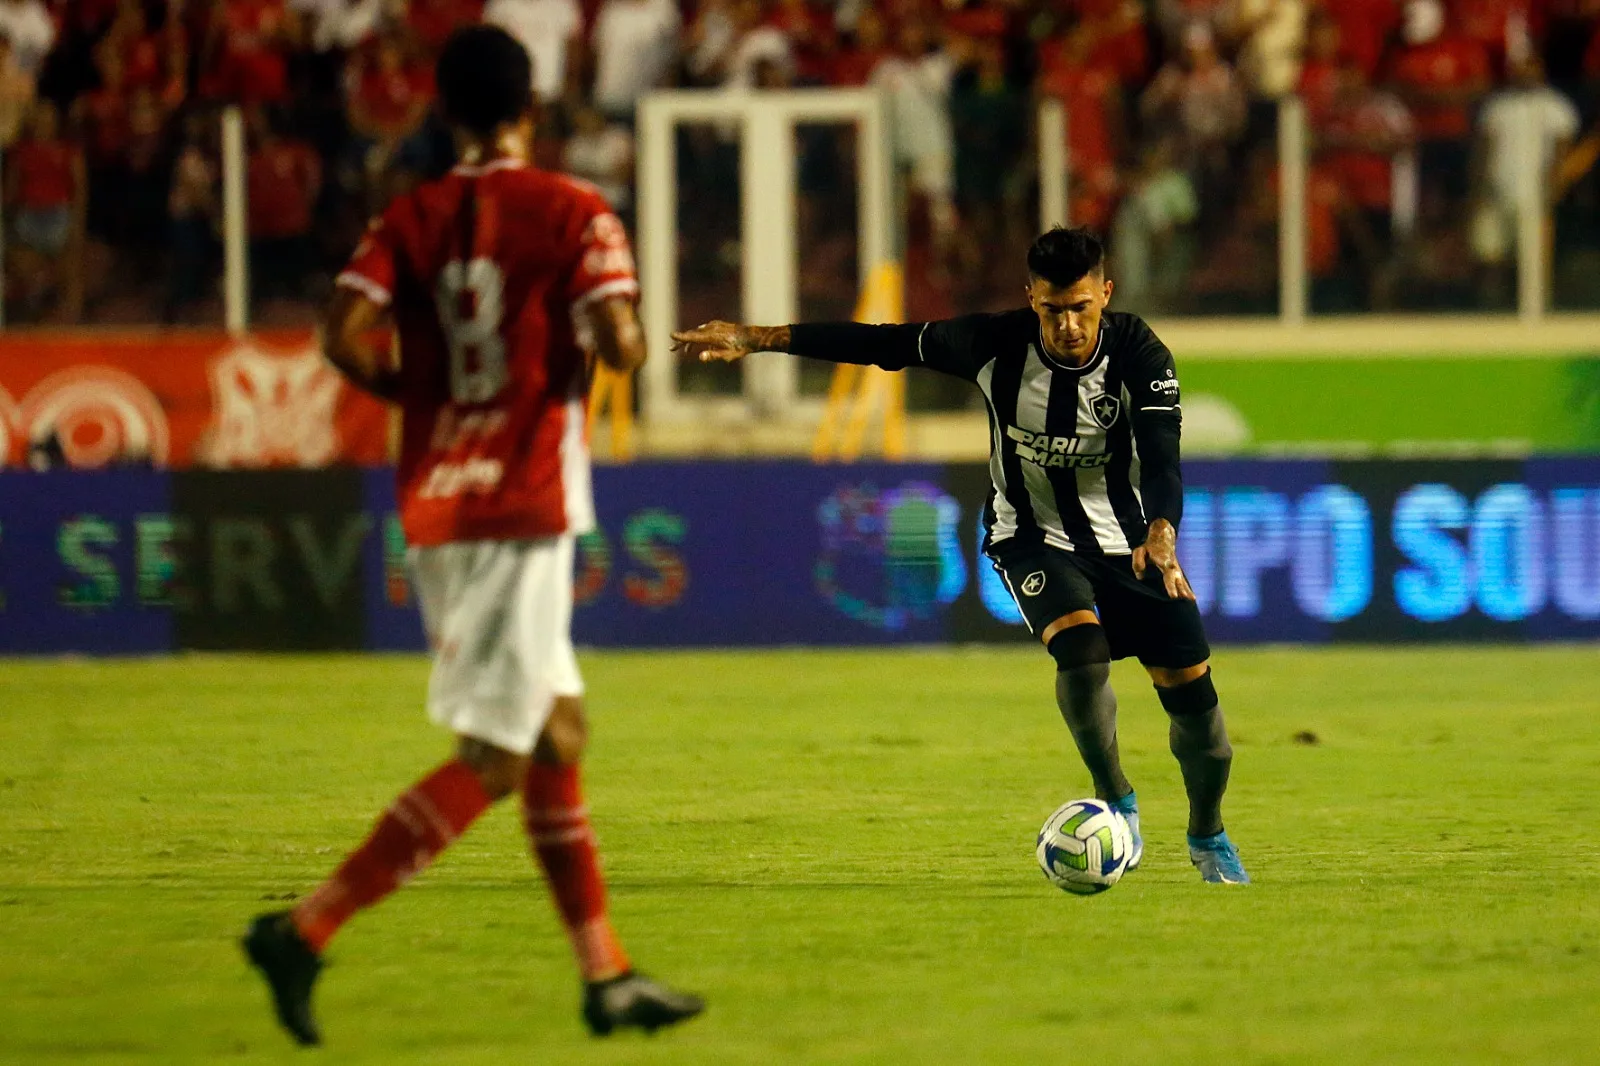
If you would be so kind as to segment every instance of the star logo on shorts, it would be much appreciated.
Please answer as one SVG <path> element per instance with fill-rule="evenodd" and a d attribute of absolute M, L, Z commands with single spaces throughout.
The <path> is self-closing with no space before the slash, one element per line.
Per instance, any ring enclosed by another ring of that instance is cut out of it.
<path fill-rule="evenodd" d="M 1089 403 L 1091 413 L 1096 423 L 1103 428 L 1109 429 L 1116 421 L 1120 412 L 1120 400 L 1103 393 L 1090 398 Z"/>
<path fill-rule="evenodd" d="M 1044 589 L 1046 582 L 1046 574 L 1042 571 L 1035 571 L 1027 576 L 1020 585 L 1021 592 L 1028 597 L 1036 596 Z"/>

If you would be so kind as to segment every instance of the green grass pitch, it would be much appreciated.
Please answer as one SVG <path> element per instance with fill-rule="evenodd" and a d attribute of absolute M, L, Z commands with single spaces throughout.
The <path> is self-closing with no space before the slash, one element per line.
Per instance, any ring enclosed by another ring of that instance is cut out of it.
<path fill-rule="evenodd" d="M 248 917 L 312 886 L 366 831 L 373 816 L 447 749 L 420 712 L 427 666 L 421 659 L 369 657 L 191 657 L 135 662 L 0 662 L 0 1062 L 9 1063 L 940 1063 L 1600 1063 L 1600 657 L 1593 646 L 1540 649 L 1222 650 L 1216 674 L 1238 750 L 1227 822 L 1257 883 L 1249 888 L 1202 886 L 1186 860 L 1180 781 L 1166 749 L 1165 719 L 1138 668 L 1118 665 L 1124 752 L 1145 813 L 1147 865 L 1104 896 L 1075 898 L 1050 887 L 1033 863 L 1034 832 L 1055 805 L 1090 791 L 1052 702 L 1050 661 L 1036 649 L 584 655 L 594 732 L 586 782 L 610 877 L 614 918 L 641 967 L 709 996 L 710 1013 L 678 1032 L 593 1043 L 581 1031 L 569 953 L 509 807 L 492 812 L 437 865 L 335 940 L 318 999 L 328 1047 L 313 1055 L 291 1051 L 233 943 Z"/>

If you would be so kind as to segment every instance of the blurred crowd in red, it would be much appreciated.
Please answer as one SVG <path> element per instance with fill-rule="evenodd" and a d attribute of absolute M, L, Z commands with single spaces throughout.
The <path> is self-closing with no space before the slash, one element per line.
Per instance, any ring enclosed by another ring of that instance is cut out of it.
<path fill-rule="evenodd" d="M 1513 291 L 1518 155 L 1533 147 L 1548 201 L 1557 300 L 1600 307 L 1600 133 L 1600 0 L 697 0 L 0 0 L 0 142 L 4 143 L 7 321 L 185 322 L 219 318 L 219 109 L 237 103 L 246 112 L 252 280 L 257 320 L 287 323 L 307 316 L 366 218 L 398 190 L 449 165 L 452 146 L 432 107 L 431 59 L 455 25 L 482 19 L 504 26 L 529 48 L 544 114 L 538 151 L 542 164 L 567 168 L 601 185 L 626 215 L 632 202 L 634 104 L 651 89 L 678 84 L 755 91 L 818 85 L 882 87 L 890 102 L 894 153 L 909 192 L 913 312 L 1008 302 L 1019 279 L 993 268 L 1030 236 L 1037 216 L 1037 101 L 1056 96 L 1069 111 L 1070 217 L 1106 232 L 1126 302 L 1156 312 L 1271 311 L 1276 297 L 1278 101 L 1295 94 L 1305 101 L 1313 147 L 1307 200 L 1314 310 L 1509 306 Z M 737 238 L 737 143 L 710 127 L 679 134 L 685 293 L 727 303 Z M 805 307 L 847 311 L 853 288 L 851 141 L 836 131 L 802 130 L 799 139 Z"/>

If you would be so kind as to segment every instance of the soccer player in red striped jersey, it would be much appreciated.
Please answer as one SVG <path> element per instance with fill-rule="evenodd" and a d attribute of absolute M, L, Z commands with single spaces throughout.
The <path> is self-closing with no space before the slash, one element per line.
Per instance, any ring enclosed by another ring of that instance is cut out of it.
<path fill-rule="evenodd" d="M 327 356 L 355 385 L 401 406 L 403 423 L 398 479 L 400 509 L 434 661 L 428 694 L 429 717 L 457 735 L 456 754 L 396 799 L 361 846 L 293 909 L 259 916 L 244 939 L 245 952 L 268 980 L 279 1022 L 303 1045 L 321 1042 L 310 999 L 326 944 L 350 917 L 386 897 L 435 858 L 496 801 L 519 792 L 526 828 L 571 939 L 584 983 L 583 1019 L 597 1036 L 625 1026 L 653 1030 L 699 1014 L 704 1004 L 635 973 L 607 917 L 605 890 L 577 772 L 586 737 L 580 678 L 570 637 L 575 537 L 594 526 L 585 422 L 590 354 L 619 371 L 632 372 L 646 354 L 635 310 L 638 287 L 626 232 L 599 192 L 584 183 L 535 169 L 526 161 L 533 130 L 531 63 L 521 45 L 497 27 L 475 26 L 456 32 L 441 53 L 436 74 L 442 106 L 457 135 L 462 162 L 443 178 L 396 199 L 371 227 L 339 279 L 326 327 Z M 399 340 L 398 366 L 377 338 L 391 322 Z"/>

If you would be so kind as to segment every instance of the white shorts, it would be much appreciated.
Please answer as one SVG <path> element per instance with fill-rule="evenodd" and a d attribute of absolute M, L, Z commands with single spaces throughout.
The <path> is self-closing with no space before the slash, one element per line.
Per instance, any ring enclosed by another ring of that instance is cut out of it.
<path fill-rule="evenodd" d="M 411 550 L 410 557 L 424 624 L 434 656 L 428 695 L 429 718 L 453 731 L 523 755 L 531 752 L 546 723 L 556 696 L 579 696 L 584 692 L 571 639 L 575 536 L 568 534 L 538 540 L 462 542 Z"/>

